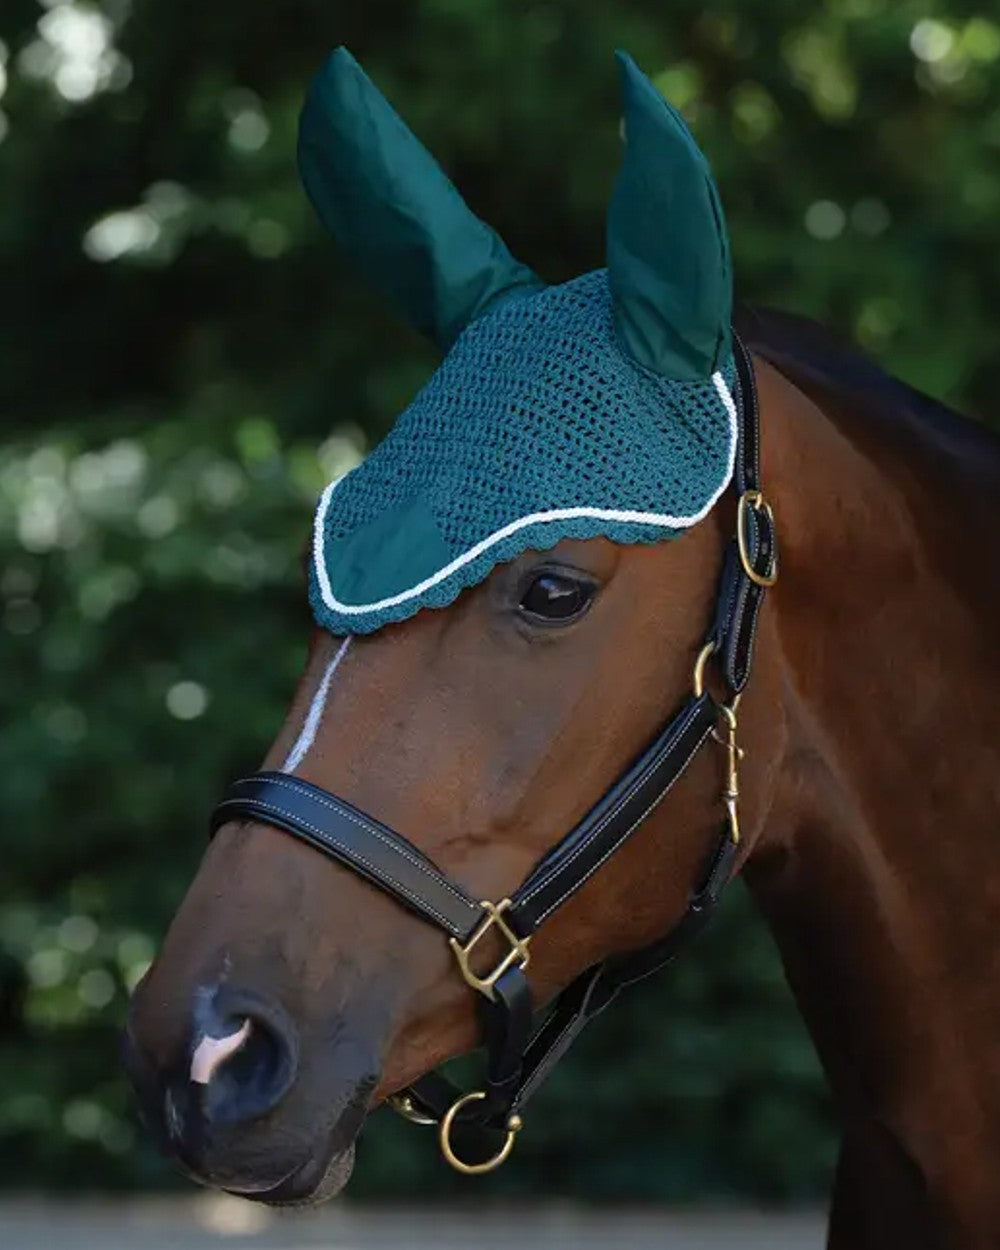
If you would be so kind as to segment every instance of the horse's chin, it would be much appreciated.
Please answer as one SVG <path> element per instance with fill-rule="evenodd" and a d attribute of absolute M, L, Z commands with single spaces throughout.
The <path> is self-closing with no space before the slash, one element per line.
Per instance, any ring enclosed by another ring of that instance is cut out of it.
<path fill-rule="evenodd" d="M 355 1147 L 353 1143 L 333 1156 L 324 1164 L 316 1159 L 307 1163 L 270 1190 L 239 1195 L 271 1206 L 282 1207 L 304 1207 L 316 1205 L 333 1198 L 342 1191 L 352 1174 L 355 1157 Z"/>

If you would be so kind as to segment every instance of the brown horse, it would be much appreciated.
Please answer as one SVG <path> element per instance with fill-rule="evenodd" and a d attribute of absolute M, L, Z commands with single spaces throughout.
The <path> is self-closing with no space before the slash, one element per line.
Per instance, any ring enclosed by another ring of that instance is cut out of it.
<path fill-rule="evenodd" d="M 741 327 L 754 354 L 761 409 L 763 477 L 780 522 L 783 573 L 760 618 L 753 678 L 741 708 L 742 768 L 740 869 L 771 927 L 842 1114 L 845 1135 L 833 1195 L 829 1245 L 837 1250 L 942 1247 L 982 1250 L 1000 1245 L 1000 782 L 995 621 L 1000 602 L 1000 440 L 899 384 L 807 324 L 761 313 Z M 299 690 L 266 762 L 319 784 L 399 829 L 476 897 L 501 899 L 608 786 L 687 690 L 734 514 L 726 499 L 678 542 L 645 546 L 569 540 L 544 555 L 601 587 L 593 610 L 575 626 L 526 638 L 506 629 L 502 608 L 511 580 L 543 559 L 530 551 L 442 610 L 425 612 L 349 645 L 317 631 Z M 213 841 L 152 969 L 136 993 L 126 1048 L 146 1114 L 187 1170 L 205 1183 L 272 1201 L 300 1201 L 336 1192 L 349 1173 L 353 1142 L 369 1109 L 478 1040 L 473 1002 L 440 935 L 359 878 L 265 824 L 227 825 Z M 528 978 L 543 1001 L 598 959 L 656 940 L 683 911 L 718 812 L 718 758 L 704 751 L 640 830 L 539 933 Z M 224 981 L 228 1016 L 257 1026 L 228 1040 L 208 1026 L 209 992 Z M 195 1079 L 213 1091 L 215 1114 L 182 1115 L 185 1084 Z"/>

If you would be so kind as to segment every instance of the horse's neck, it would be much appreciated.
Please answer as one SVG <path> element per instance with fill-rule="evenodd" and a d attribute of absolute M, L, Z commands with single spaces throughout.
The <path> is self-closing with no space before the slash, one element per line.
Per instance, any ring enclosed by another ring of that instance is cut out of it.
<path fill-rule="evenodd" d="M 765 436 L 765 479 L 777 504 L 783 561 L 782 580 L 760 648 L 777 647 L 788 747 L 765 832 L 746 875 L 775 931 L 789 974 L 848 1121 L 876 1123 L 895 1140 L 933 1196 L 947 1210 L 957 1245 L 979 1245 L 978 1231 L 988 1219 L 994 1239 L 1000 1226 L 1000 740 L 996 609 L 1000 606 L 1000 474 L 989 442 L 974 456 L 975 439 L 919 430 L 919 424 L 837 411 L 837 401 L 819 398 L 819 408 L 767 365 L 760 367 Z"/>

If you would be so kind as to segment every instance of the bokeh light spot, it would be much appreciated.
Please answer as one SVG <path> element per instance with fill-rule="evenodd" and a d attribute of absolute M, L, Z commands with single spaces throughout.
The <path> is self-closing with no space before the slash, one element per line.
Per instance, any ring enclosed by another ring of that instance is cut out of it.
<path fill-rule="evenodd" d="M 85 234 L 83 240 L 83 250 L 90 259 L 100 262 L 109 262 L 130 254 L 141 253 L 152 249 L 160 238 L 161 228 L 156 219 L 146 209 L 136 208 L 111 213 L 97 221 Z"/>
<path fill-rule="evenodd" d="M 58 929 L 58 940 L 64 949 L 77 953 L 82 953 L 90 949 L 95 943 L 99 935 L 99 928 L 95 921 L 89 916 L 82 914 L 74 914 L 63 920 Z"/>
<path fill-rule="evenodd" d="M 265 145 L 270 134 L 270 126 L 264 114 L 256 109 L 246 108 L 239 111 L 230 121 L 228 139 L 231 146 L 240 151 L 247 153 L 255 153 Z"/>
<path fill-rule="evenodd" d="M 916 23 L 910 34 L 910 48 L 917 58 L 927 63 L 942 61 L 951 51 L 956 38 L 950 27 L 937 19 L 925 18 Z"/>
<path fill-rule="evenodd" d="M 857 231 L 862 234 L 874 237 L 884 232 L 889 226 L 891 222 L 891 215 L 885 204 L 879 199 L 872 197 L 868 197 L 857 201 L 851 210 L 850 219 L 852 227 Z"/>
<path fill-rule="evenodd" d="M 71 1136 L 84 1140 L 97 1138 L 100 1134 L 105 1116 L 103 1109 L 96 1103 L 90 1100 L 76 1099 L 69 1103 L 64 1110 L 62 1120 L 65 1131 Z"/>
<path fill-rule="evenodd" d="M 199 683 L 185 679 L 171 686 L 166 695 L 166 706 L 171 715 L 180 720 L 193 720 L 203 715 L 209 705 L 209 692 Z"/>
<path fill-rule="evenodd" d="M 252 254 L 263 259 L 274 259 L 282 255 L 287 249 L 291 241 L 287 228 L 279 222 L 266 218 L 261 218 L 251 223 L 246 233 L 247 246 Z"/>
<path fill-rule="evenodd" d="M 45 721 L 46 728 L 50 736 L 57 741 L 69 745 L 74 745 L 84 740 L 87 733 L 88 724 L 86 716 L 82 710 L 69 704 L 60 704 L 49 712 Z"/>
<path fill-rule="evenodd" d="M 82 4 L 65 2 L 50 6 L 37 23 L 38 38 L 27 44 L 19 55 L 18 64 L 25 76 L 50 82 L 61 97 L 71 103 L 82 103 L 104 89 L 121 89 L 131 79 L 131 68 L 125 57 L 112 46 L 113 25 L 107 15 Z"/>
<path fill-rule="evenodd" d="M 67 973 L 67 960 L 65 952 L 57 947 L 46 947 L 33 953 L 28 959 L 26 968 L 30 981 L 37 987 L 43 989 L 52 988 L 63 983 Z"/>
<path fill-rule="evenodd" d="M 109 972 L 102 968 L 95 968 L 87 971 L 81 976 L 77 986 L 77 994 L 81 1001 L 88 1007 L 98 1010 L 108 1005 L 114 997 L 116 988 L 114 979 Z"/>
<path fill-rule="evenodd" d="M 982 63 L 990 63 L 1000 58 L 1000 25 L 984 17 L 973 17 L 967 23 L 962 33 L 962 47 L 972 59 Z"/>
<path fill-rule="evenodd" d="M 150 498 L 141 505 L 136 514 L 136 524 L 142 534 L 151 539 L 162 538 L 175 529 L 179 522 L 180 514 L 176 501 L 168 495 L 158 495 Z"/>
<path fill-rule="evenodd" d="M 829 241 L 838 237 L 844 230 L 846 223 L 846 215 L 842 207 L 833 200 L 817 200 L 809 206 L 805 214 L 804 221 L 805 228 L 810 235 L 818 240 Z"/>

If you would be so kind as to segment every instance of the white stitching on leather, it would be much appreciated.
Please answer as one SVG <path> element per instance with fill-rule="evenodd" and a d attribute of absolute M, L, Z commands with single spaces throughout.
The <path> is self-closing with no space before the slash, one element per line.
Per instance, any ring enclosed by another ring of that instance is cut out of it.
<path fill-rule="evenodd" d="M 629 788 L 591 831 L 547 879 L 543 878 L 532 887 L 519 903 L 527 904 L 530 900 L 567 869 L 571 864 L 591 846 L 593 842 L 618 815 L 647 780 L 662 758 L 672 750 L 677 741 L 686 731 L 694 717 L 693 708 L 687 721 L 674 733 L 658 759 L 638 776 Z M 673 780 L 675 781 L 689 760 L 690 756 Z"/>
<path fill-rule="evenodd" d="M 316 835 L 325 844 L 342 849 L 349 858 L 365 865 L 378 880 L 385 880 L 403 895 L 418 905 L 419 909 L 433 916 L 450 932 L 455 933 L 455 927 L 445 916 L 377 865 L 334 837 L 327 831 L 297 816 L 295 821 Z M 219 803 L 219 808 L 229 805 L 241 805 L 246 803 L 265 813 L 281 817 L 287 815 L 281 809 L 260 799 L 245 800 L 229 799 Z"/>
<path fill-rule="evenodd" d="M 570 854 L 559 866 L 559 869 L 550 880 L 560 875 L 591 845 L 593 841 L 621 811 L 647 779 L 655 767 L 655 763 L 640 775 L 620 798 L 618 802 L 601 820 L 584 840 Z M 694 703 L 688 715 L 686 722 L 679 727 L 672 736 L 670 744 L 665 748 L 663 754 L 669 753 L 677 739 L 681 737 L 695 718 L 698 704 Z M 515 900 L 514 908 L 528 903 L 538 893 L 546 887 L 547 881 L 543 878 L 519 900 Z M 663 793 L 667 792 L 686 767 L 693 754 L 693 750 Z"/>
<path fill-rule="evenodd" d="M 607 860 L 662 801 L 706 739 L 712 727 L 708 726 L 692 748 L 680 770 L 671 782 L 650 804 L 631 826 L 621 835 L 591 867 L 581 879 L 571 884 L 562 895 L 537 917 L 536 924 L 540 926 L 542 922 L 568 898 L 585 884 L 589 879 Z"/>
<path fill-rule="evenodd" d="M 393 851 L 403 857 L 428 879 L 445 889 L 466 907 L 472 906 L 470 899 L 464 896 L 441 874 L 414 856 L 402 846 L 392 841 L 371 824 L 327 799 L 296 783 L 298 779 L 281 777 L 270 777 L 267 784 L 286 787 L 310 800 L 328 808 L 372 835 Z M 253 784 L 257 779 L 251 777 L 242 779 L 235 784 Z"/>

